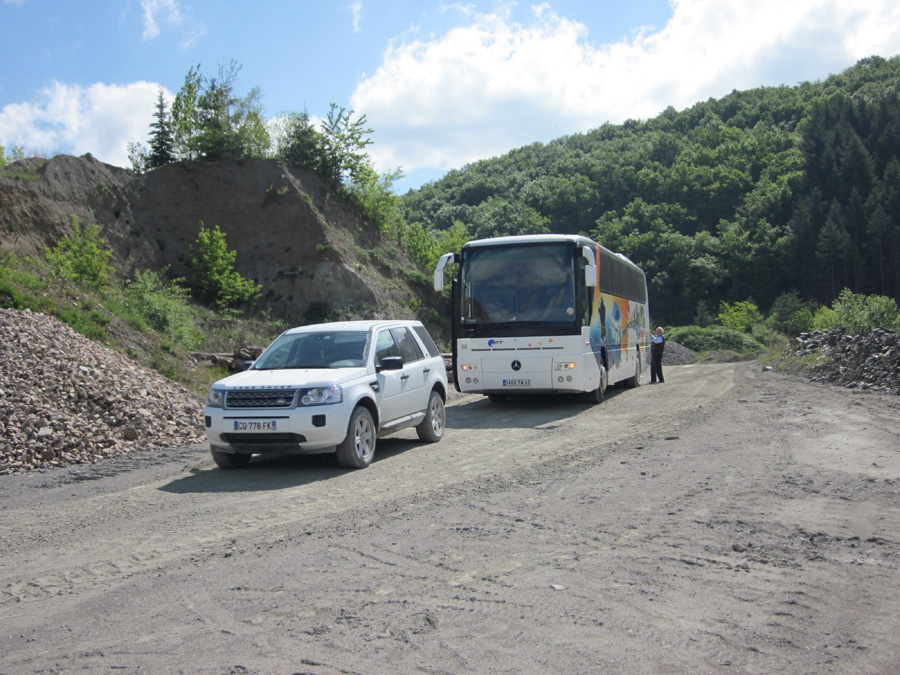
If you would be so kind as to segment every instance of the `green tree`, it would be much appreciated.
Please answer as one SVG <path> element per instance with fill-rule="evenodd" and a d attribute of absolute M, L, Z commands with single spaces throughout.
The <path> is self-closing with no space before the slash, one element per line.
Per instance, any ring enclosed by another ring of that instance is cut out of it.
<path fill-rule="evenodd" d="M 307 112 L 291 112 L 282 116 L 280 135 L 277 139 L 277 146 L 276 157 L 285 164 L 292 167 L 314 171 L 318 171 L 323 155 L 323 139 L 321 133 L 317 131 L 313 125 Z"/>
<path fill-rule="evenodd" d="M 210 79 L 197 100 L 198 124 L 196 143 L 199 157 L 207 161 L 213 161 L 258 156 L 264 156 L 270 144 L 270 138 L 265 126 L 260 89 L 255 87 L 244 97 L 239 97 L 236 92 L 236 82 L 240 67 L 233 60 L 227 68 L 220 65 L 218 76 Z"/>
<path fill-rule="evenodd" d="M 349 192 L 360 203 L 367 218 L 372 221 L 381 233 L 394 240 L 399 239 L 403 224 L 402 216 L 399 207 L 400 197 L 393 192 L 393 184 L 403 176 L 400 170 L 379 175 L 371 166 L 357 171 L 355 178 L 349 187 Z"/>
<path fill-rule="evenodd" d="M 751 301 L 742 301 L 731 304 L 725 302 L 721 303 L 718 319 L 719 323 L 724 327 L 733 331 L 743 333 L 750 333 L 754 326 L 762 322 L 762 316 L 756 304 Z"/>
<path fill-rule="evenodd" d="M 174 130 L 174 148 L 176 153 L 189 160 L 194 160 L 197 156 L 197 136 L 199 128 L 199 120 L 198 101 L 202 88 L 202 76 L 199 71 L 200 63 L 189 69 L 182 87 L 176 96 L 172 108 L 172 119 Z"/>
<path fill-rule="evenodd" d="M 354 110 L 348 110 L 332 102 L 326 119 L 322 123 L 322 155 L 319 162 L 318 173 L 333 189 L 338 190 L 347 183 L 360 180 L 366 171 L 370 169 L 369 158 L 364 149 L 373 141 L 367 137 L 373 130 L 365 127 L 367 121 L 365 115 L 353 120 Z"/>
<path fill-rule="evenodd" d="M 151 130 L 149 142 L 150 147 L 146 166 L 150 169 L 169 164 L 175 160 L 174 147 L 174 131 L 172 121 L 161 89 L 158 94 L 157 107 L 154 116 L 154 122 L 150 123 Z"/>
<path fill-rule="evenodd" d="M 138 175 L 145 173 L 148 168 L 148 149 L 141 143 L 129 142 L 127 145 L 127 152 L 133 171 Z"/>
<path fill-rule="evenodd" d="M 7 157 L 4 146 L 0 145 L 0 167 L 5 166 L 12 161 L 17 161 L 24 158 L 24 149 L 20 146 L 13 146 L 11 150 L 11 154 Z"/>
<path fill-rule="evenodd" d="M 262 287 L 253 281 L 243 277 L 235 269 L 236 251 L 228 251 L 225 235 L 217 225 L 212 229 L 206 228 L 201 220 L 197 241 L 189 247 L 189 266 L 191 270 L 188 280 L 188 285 L 194 296 L 221 309 L 229 308 L 252 300 L 260 295 Z"/>
<path fill-rule="evenodd" d="M 891 223 L 887 214 L 879 203 L 873 210 L 868 222 L 867 230 L 871 245 L 872 255 L 875 260 L 875 266 L 877 273 L 877 281 L 876 288 L 884 292 L 887 287 L 886 263 L 888 258 L 887 252 L 890 239 L 889 235 Z"/>
<path fill-rule="evenodd" d="M 832 289 L 831 297 L 836 297 L 837 289 L 845 283 L 847 278 L 846 269 L 848 256 L 849 236 L 844 226 L 844 214 L 843 210 L 835 199 L 830 208 L 825 223 L 820 232 L 815 254 L 827 270 Z"/>
<path fill-rule="evenodd" d="M 55 274 L 90 289 L 101 290 L 107 287 L 114 270 L 108 263 L 112 254 L 99 234 L 99 227 L 93 224 L 84 229 L 75 215 L 70 215 L 70 222 L 73 235 L 62 238 L 54 248 L 47 250 L 46 256 Z"/>

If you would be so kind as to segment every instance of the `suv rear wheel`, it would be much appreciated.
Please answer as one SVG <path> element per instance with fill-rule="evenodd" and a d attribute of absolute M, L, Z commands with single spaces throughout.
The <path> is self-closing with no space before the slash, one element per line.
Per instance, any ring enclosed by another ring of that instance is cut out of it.
<path fill-rule="evenodd" d="M 443 435 L 445 427 L 445 408 L 443 399 L 438 392 L 433 390 L 430 394 L 426 411 L 426 416 L 416 427 L 416 431 L 419 439 L 426 442 L 435 442 L 440 441 Z"/>

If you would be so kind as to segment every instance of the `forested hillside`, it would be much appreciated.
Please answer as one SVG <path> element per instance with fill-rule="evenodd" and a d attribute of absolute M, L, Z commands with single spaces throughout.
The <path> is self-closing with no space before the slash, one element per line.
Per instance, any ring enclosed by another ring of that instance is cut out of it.
<path fill-rule="evenodd" d="M 401 207 L 410 233 L 417 229 L 452 240 L 536 232 L 582 233 L 630 257 L 647 271 L 654 321 L 678 324 L 701 322 L 722 303 L 751 299 L 766 311 L 778 297 L 794 291 L 801 300 L 829 304 L 842 289 L 900 297 L 900 57 L 871 57 L 824 81 L 738 92 L 679 111 L 669 108 L 654 119 L 604 125 L 591 131 L 517 149 L 504 156 L 476 162 L 404 196 Z"/>

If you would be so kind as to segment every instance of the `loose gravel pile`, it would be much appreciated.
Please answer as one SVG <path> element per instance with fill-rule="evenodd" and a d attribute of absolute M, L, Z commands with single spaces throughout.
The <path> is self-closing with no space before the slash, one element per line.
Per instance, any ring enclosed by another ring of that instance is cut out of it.
<path fill-rule="evenodd" d="M 188 390 L 119 354 L 78 334 L 55 318 L 27 311 L 0 309 L 0 340 L 5 352 L 0 360 L 0 475 L 42 468 L 88 463 L 137 451 L 150 452 L 159 449 L 183 446 L 203 440 L 202 407 Z"/>
<path fill-rule="evenodd" d="M 695 355 L 693 351 L 682 345 L 673 341 L 667 340 L 664 349 L 662 362 L 664 366 L 669 365 L 685 365 L 691 361 Z M 649 368 L 649 360 L 646 367 Z"/>
<path fill-rule="evenodd" d="M 885 329 L 877 328 L 868 334 L 855 336 L 846 335 L 841 331 L 819 331 L 801 334 L 798 339 L 799 345 L 792 350 L 792 355 L 813 362 L 810 369 L 811 379 L 849 388 L 856 388 L 900 394 L 900 333 Z"/>

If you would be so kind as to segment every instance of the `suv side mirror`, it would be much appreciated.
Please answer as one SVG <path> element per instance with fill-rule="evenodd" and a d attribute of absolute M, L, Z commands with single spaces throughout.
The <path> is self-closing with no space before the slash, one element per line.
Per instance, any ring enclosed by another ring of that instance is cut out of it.
<path fill-rule="evenodd" d="M 398 356 L 389 356 L 381 359 L 381 363 L 376 369 L 376 371 L 389 370 L 402 370 L 404 363 L 402 357 Z"/>

